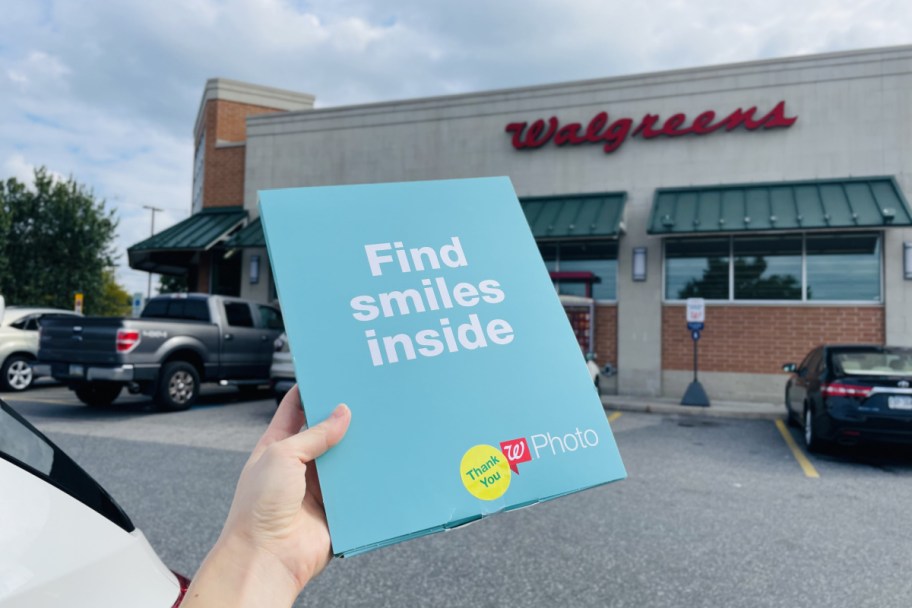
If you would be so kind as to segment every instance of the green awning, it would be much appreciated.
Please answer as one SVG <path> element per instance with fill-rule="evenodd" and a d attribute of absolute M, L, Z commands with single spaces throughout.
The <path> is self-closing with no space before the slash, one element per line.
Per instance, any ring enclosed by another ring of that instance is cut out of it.
<path fill-rule="evenodd" d="M 137 270 L 167 274 L 183 273 L 198 261 L 198 254 L 214 247 L 243 225 L 247 218 L 247 211 L 238 206 L 206 209 L 151 237 L 128 248 L 128 258 L 130 267 Z"/>
<path fill-rule="evenodd" d="M 781 230 L 816 230 L 858 228 L 877 228 L 912 225 L 912 213 L 906 200 L 892 177 L 872 177 L 705 187 L 665 188 L 656 190 L 647 233 L 656 235 L 694 233 L 747 232 Z"/>
<path fill-rule="evenodd" d="M 624 232 L 623 215 L 627 196 L 625 192 L 567 196 L 525 198 L 521 199 L 522 207 L 534 236 L 538 240 L 559 239 L 616 238 Z"/>
<path fill-rule="evenodd" d="M 225 248 L 266 248 L 266 242 L 260 218 L 257 218 L 235 234 L 225 242 Z"/>

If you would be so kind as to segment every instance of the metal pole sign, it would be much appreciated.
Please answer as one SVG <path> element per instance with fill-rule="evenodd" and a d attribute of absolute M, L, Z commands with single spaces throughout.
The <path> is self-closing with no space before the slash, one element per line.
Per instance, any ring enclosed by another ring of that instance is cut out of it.
<path fill-rule="evenodd" d="M 701 336 L 701 332 L 705 326 L 705 300 L 701 298 L 688 298 L 686 302 L 686 316 L 687 328 L 691 333 L 693 344 L 693 380 L 688 387 L 681 401 L 681 405 L 700 406 L 706 407 L 710 405 L 707 394 L 698 380 L 698 342 Z"/>
<path fill-rule="evenodd" d="M 134 292 L 132 299 L 132 317 L 137 319 L 140 315 L 143 307 L 143 294 L 140 292 Z"/>

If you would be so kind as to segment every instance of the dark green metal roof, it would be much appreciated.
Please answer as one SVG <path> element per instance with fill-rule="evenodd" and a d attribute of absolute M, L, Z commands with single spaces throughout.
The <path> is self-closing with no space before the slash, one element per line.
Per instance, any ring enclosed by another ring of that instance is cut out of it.
<path fill-rule="evenodd" d="M 260 248 L 266 248 L 266 242 L 260 218 L 257 218 L 235 234 L 225 243 L 225 247 L 230 248 L 245 248 L 249 247 Z"/>
<path fill-rule="evenodd" d="M 206 209 L 145 240 L 130 247 L 127 251 L 160 250 L 165 249 L 204 250 L 208 249 L 245 221 L 247 217 L 247 211 L 240 207 L 226 207 L 220 208 Z"/>
<path fill-rule="evenodd" d="M 912 214 L 905 198 L 892 177 L 872 177 L 706 187 L 665 188 L 656 190 L 648 230 L 650 234 L 708 233 L 784 230 L 818 230 L 822 229 L 903 226 L 912 225 Z"/>
<path fill-rule="evenodd" d="M 130 267 L 134 269 L 165 274 L 175 274 L 185 272 L 196 263 L 199 253 L 210 249 L 243 224 L 247 218 L 247 211 L 238 206 L 206 209 L 151 237 L 134 245 L 127 250 Z"/>
<path fill-rule="evenodd" d="M 586 238 L 616 238 L 624 231 L 623 214 L 627 196 L 625 192 L 593 194 L 553 197 L 522 198 L 521 204 L 533 234 L 536 240 Z"/>
<path fill-rule="evenodd" d="M 523 199 L 522 206 L 534 234 L 537 239 L 583 237 L 617 237 L 626 195 L 621 193 L 562 197 L 554 197 Z M 235 234 L 224 243 L 226 248 L 267 247 L 261 221 L 257 218 Z"/>

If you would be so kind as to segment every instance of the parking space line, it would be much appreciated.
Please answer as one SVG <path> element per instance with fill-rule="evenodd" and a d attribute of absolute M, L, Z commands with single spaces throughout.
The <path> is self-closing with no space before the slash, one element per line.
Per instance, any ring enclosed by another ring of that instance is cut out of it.
<path fill-rule="evenodd" d="M 790 432 L 782 420 L 776 419 L 775 424 L 791 451 L 794 457 L 803 471 L 806 477 L 811 478 L 820 478 L 819 474 L 815 468 L 808 459 L 804 453 L 795 442 Z"/>
<path fill-rule="evenodd" d="M 618 418 L 622 416 L 623 412 L 612 412 L 608 417 L 608 422 L 611 423 L 618 419 Z"/>

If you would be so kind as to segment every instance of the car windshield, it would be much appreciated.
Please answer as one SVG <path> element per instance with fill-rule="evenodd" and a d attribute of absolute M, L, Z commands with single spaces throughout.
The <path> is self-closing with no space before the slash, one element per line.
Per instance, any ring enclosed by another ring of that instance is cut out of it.
<path fill-rule="evenodd" d="M 46 437 L 4 402 L 0 399 L 0 459 L 7 461 L 50 483 L 84 504 L 128 532 L 134 531 L 133 524 L 113 499 L 80 467 Z"/>
<path fill-rule="evenodd" d="M 884 349 L 875 351 L 849 351 L 833 353 L 832 358 L 836 372 L 841 375 L 876 375 L 903 376 L 912 377 L 912 351 Z"/>

